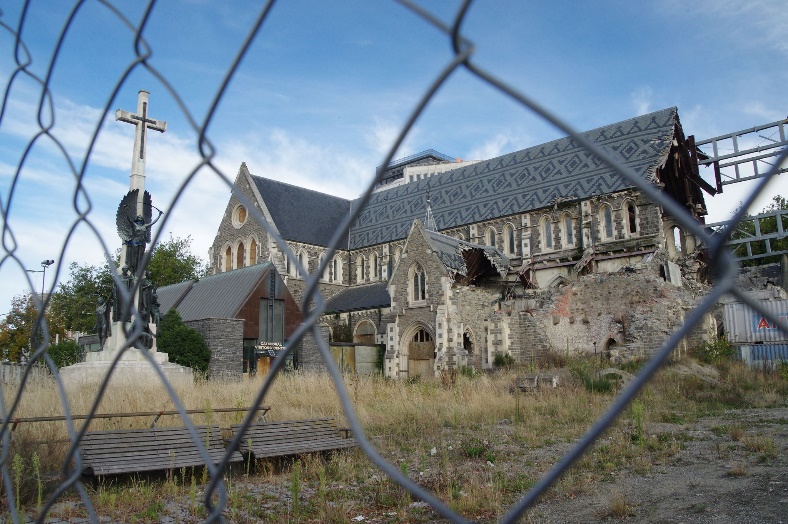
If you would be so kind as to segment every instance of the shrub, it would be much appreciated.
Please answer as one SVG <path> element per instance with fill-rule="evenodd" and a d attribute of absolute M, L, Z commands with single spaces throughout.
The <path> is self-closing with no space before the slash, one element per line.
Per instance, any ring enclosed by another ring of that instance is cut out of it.
<path fill-rule="evenodd" d="M 59 369 L 63 367 L 75 364 L 80 361 L 80 346 L 74 340 L 64 340 L 56 344 L 51 345 L 47 348 L 47 352 L 57 367 Z"/>
<path fill-rule="evenodd" d="M 511 369 L 515 363 L 515 359 L 509 354 L 500 353 L 496 353 L 494 357 L 493 363 L 496 368 L 501 369 L 499 368 Z"/>
<path fill-rule="evenodd" d="M 709 364 L 717 364 L 723 361 L 732 359 L 735 354 L 735 347 L 728 342 L 724 337 L 718 337 L 710 342 L 705 342 L 696 347 L 694 353 L 696 357 L 702 362 Z"/>
<path fill-rule="evenodd" d="M 180 365 L 189 367 L 204 374 L 208 371 L 210 352 L 201 334 L 183 323 L 179 314 L 175 309 L 171 309 L 167 314 L 162 317 L 159 327 L 157 350 L 168 354 L 170 361 Z"/>

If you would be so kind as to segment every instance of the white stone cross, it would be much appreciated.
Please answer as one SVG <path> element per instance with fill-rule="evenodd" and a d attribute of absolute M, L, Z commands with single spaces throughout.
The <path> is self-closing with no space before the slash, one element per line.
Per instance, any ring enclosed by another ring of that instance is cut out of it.
<path fill-rule="evenodd" d="M 135 114 L 119 109 L 116 111 L 115 116 L 116 121 L 126 122 L 136 126 L 132 167 L 130 178 L 130 190 L 139 189 L 140 201 L 145 189 L 145 143 L 147 128 L 161 132 L 166 132 L 166 122 L 149 118 L 147 113 L 149 92 L 141 89 L 138 94 L 138 98 L 137 113 Z"/>

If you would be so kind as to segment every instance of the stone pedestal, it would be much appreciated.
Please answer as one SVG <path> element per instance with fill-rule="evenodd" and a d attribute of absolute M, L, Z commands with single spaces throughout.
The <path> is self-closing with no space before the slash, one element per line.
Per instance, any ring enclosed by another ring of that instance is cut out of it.
<path fill-rule="evenodd" d="M 144 354 L 147 351 L 129 347 L 124 353 L 113 370 L 111 382 L 116 383 L 122 382 L 128 384 L 141 385 L 161 382 L 160 378 L 153 367 Z M 86 361 L 62 368 L 58 371 L 65 384 L 80 382 L 98 382 L 104 379 L 110 370 L 110 366 L 118 354 L 118 350 L 104 350 L 97 352 L 89 352 L 86 357 Z M 152 350 L 148 352 L 172 385 L 184 381 L 193 382 L 193 369 L 169 362 L 168 354 Z"/>

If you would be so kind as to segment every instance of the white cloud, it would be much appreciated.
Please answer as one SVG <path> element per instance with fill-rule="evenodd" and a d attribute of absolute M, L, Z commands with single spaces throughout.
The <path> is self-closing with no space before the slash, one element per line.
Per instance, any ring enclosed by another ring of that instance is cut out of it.
<path fill-rule="evenodd" d="M 648 86 L 644 86 L 637 89 L 631 94 L 631 98 L 635 111 L 637 115 L 643 115 L 652 111 L 651 107 L 653 100 L 653 92 L 652 88 Z"/>
<path fill-rule="evenodd" d="M 524 135 L 510 132 L 506 133 L 501 132 L 489 137 L 481 144 L 470 149 L 466 160 L 484 160 L 494 158 L 526 147 L 531 138 Z"/>

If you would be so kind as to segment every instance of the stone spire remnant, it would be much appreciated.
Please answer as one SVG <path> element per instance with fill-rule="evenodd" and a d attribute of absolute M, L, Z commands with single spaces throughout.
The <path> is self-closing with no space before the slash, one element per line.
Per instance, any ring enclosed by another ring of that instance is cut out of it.
<path fill-rule="evenodd" d="M 431 201 L 428 187 L 427 192 L 426 214 L 425 221 L 425 228 L 430 231 L 437 232 L 438 230 L 437 226 L 431 207 Z"/>

